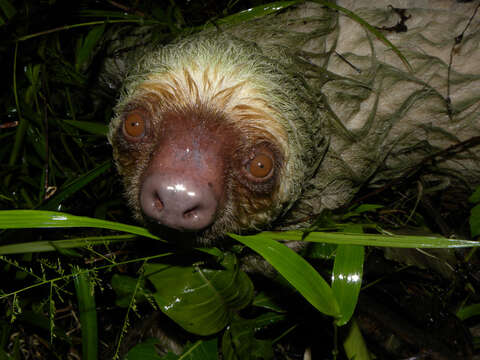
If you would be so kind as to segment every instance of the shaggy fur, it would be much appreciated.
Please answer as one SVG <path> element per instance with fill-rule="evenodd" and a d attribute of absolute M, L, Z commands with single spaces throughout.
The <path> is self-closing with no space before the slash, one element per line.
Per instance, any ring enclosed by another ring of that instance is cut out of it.
<path fill-rule="evenodd" d="M 130 70 L 109 133 L 119 171 L 124 180 L 128 200 L 137 217 L 141 219 L 139 196 L 142 177 L 155 150 L 155 141 L 130 143 L 123 138 L 121 125 L 127 111 L 140 107 L 150 113 L 153 129 L 160 127 L 164 113 L 187 113 L 196 111 L 209 114 L 206 118 L 222 122 L 235 147 L 235 153 L 241 154 L 256 144 L 265 142 L 277 151 L 276 183 L 268 194 L 256 194 L 241 182 L 236 174 L 226 173 L 226 199 L 213 225 L 202 234 L 202 241 L 206 243 L 228 231 L 240 232 L 269 227 L 278 217 L 289 223 L 299 223 L 306 217 L 345 205 L 367 181 L 374 185 L 403 175 L 421 163 L 425 174 L 439 180 L 458 180 L 467 186 L 478 184 L 480 177 L 480 146 L 458 152 L 443 151 L 480 134 L 480 15 L 475 16 L 460 40 L 454 40 L 465 30 L 477 3 L 458 3 L 451 1 L 382 1 L 373 4 L 369 1 L 339 1 L 340 5 L 350 9 L 378 29 L 406 56 L 413 69 L 408 69 L 396 54 L 367 30 L 343 14 L 312 3 L 305 3 L 278 14 L 239 25 L 213 28 L 158 49 L 146 51 L 144 58 Z M 404 25 L 407 31 L 399 32 L 398 24 Z M 404 19 L 399 8 L 406 9 Z"/>

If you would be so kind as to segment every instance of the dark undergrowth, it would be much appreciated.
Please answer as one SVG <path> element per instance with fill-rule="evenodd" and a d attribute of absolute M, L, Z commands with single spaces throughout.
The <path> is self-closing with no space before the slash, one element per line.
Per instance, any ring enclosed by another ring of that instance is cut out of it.
<path fill-rule="evenodd" d="M 356 359 L 464 359 L 480 357 L 480 263 L 476 248 L 416 250 L 418 244 L 434 235 L 448 238 L 473 239 L 480 234 L 480 189 L 474 195 L 453 189 L 439 190 L 419 177 L 411 177 L 379 189 L 363 188 L 356 201 L 344 210 L 322 215 L 311 230 L 358 234 L 348 239 L 358 248 L 337 247 L 338 240 L 321 239 L 304 251 L 319 279 L 313 290 L 285 272 L 279 277 L 269 266 L 265 273 L 246 275 L 238 266 L 247 251 L 238 244 L 228 253 L 217 249 L 189 252 L 150 238 L 139 229 L 113 227 L 81 225 L 45 229 L 45 217 L 37 222 L 35 213 L 2 213 L 0 239 L 0 359 L 106 359 L 123 357 L 130 349 L 129 359 L 264 359 L 302 359 L 310 353 L 313 359 L 345 359 L 356 353 Z M 122 196 L 122 187 L 111 160 L 111 148 L 105 136 L 117 95 L 98 81 L 105 58 L 117 55 L 110 52 L 112 39 L 130 35 L 147 26 L 150 41 L 164 43 L 239 11 L 259 5 L 261 1 L 184 1 L 156 2 L 0 0 L 0 210 L 23 209 L 60 212 L 136 226 Z M 364 247 L 373 243 L 362 234 L 404 234 L 413 242 L 408 248 Z M 176 301 L 213 301 L 203 308 L 170 310 Z M 356 275 L 354 287 L 339 280 L 330 287 L 331 278 Z M 197 322 L 198 312 L 223 318 Z M 181 343 L 180 355 L 163 355 L 163 348 L 175 349 Z M 186 298 L 182 279 L 189 285 L 194 298 Z M 214 290 L 203 294 L 204 278 Z M 305 268 L 295 257 L 293 267 Z M 220 293 L 223 297 L 221 302 L 210 300 Z M 156 278 L 158 272 L 166 273 L 166 277 Z M 288 2 L 279 2 L 274 6 L 286 6 Z M 276 259 L 268 259 L 277 269 Z"/>

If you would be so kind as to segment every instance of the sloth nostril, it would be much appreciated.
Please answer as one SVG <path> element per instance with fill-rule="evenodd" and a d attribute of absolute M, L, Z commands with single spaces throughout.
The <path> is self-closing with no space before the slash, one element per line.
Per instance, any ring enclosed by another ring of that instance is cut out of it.
<path fill-rule="evenodd" d="M 159 211 L 163 210 L 164 206 L 164 205 L 158 193 L 156 193 L 155 196 L 154 203 L 154 207 Z"/>
<path fill-rule="evenodd" d="M 183 216 L 186 220 L 187 219 L 193 220 L 198 219 L 199 215 L 198 213 L 200 209 L 199 208 L 198 206 L 197 206 L 184 212 Z"/>

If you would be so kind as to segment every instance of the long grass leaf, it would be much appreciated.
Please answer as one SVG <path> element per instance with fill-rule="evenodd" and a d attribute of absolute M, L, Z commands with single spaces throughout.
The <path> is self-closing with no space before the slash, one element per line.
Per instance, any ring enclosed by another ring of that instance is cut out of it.
<path fill-rule="evenodd" d="M 291 249 L 284 245 L 271 239 L 264 239 L 260 240 L 231 234 L 232 237 L 261 255 L 264 258 L 289 282 L 301 293 L 303 297 L 322 313 L 335 317 L 339 317 L 339 306 L 330 286 L 310 264 L 298 254 Z"/>
<path fill-rule="evenodd" d="M 254 235 L 243 237 L 256 240 L 303 241 L 320 242 L 325 243 L 351 245 L 359 245 L 385 247 L 408 248 L 451 248 L 474 247 L 480 246 L 480 242 L 467 240 L 451 239 L 441 237 L 425 236 L 389 235 L 371 234 L 360 234 L 332 232 L 311 232 L 307 234 L 301 231 L 287 231 L 283 232 L 264 232 Z"/>
<path fill-rule="evenodd" d="M 90 278 L 90 273 L 84 272 L 74 277 L 75 288 L 79 306 L 82 341 L 82 358 L 86 360 L 96 360 L 98 357 L 98 335 L 97 314 L 92 282 Z"/>
<path fill-rule="evenodd" d="M 29 210 L 0 210 L 0 229 L 40 228 L 54 228 L 87 227 L 100 228 L 126 232 L 158 240 L 162 239 L 150 233 L 145 228 L 104 220 L 86 217 L 78 216 L 60 212 Z"/>

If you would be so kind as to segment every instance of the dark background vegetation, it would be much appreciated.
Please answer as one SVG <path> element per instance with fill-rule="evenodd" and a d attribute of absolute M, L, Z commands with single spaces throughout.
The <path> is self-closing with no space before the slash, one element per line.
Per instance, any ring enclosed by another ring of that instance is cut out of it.
<path fill-rule="evenodd" d="M 115 91 L 107 89 L 98 81 L 104 59 L 109 56 L 109 39 L 147 25 L 153 41 L 166 42 L 192 31 L 205 23 L 259 4 L 259 1 L 76 1 L 0 1 L 0 210 L 23 209 L 54 210 L 133 224 L 122 194 L 122 188 L 111 160 L 111 150 L 105 135 L 115 101 Z M 455 359 L 470 358 L 479 352 L 480 327 L 477 312 L 463 323 L 454 313 L 463 305 L 479 303 L 480 268 L 477 253 L 469 250 L 437 254 L 426 258 L 414 251 L 399 252 L 370 249 L 365 269 L 365 289 L 360 297 L 357 319 L 366 337 L 369 348 L 381 358 Z M 0 299 L 0 359 L 80 359 L 82 350 L 78 307 L 73 280 L 59 280 L 58 287 L 44 286 Z M 364 189 L 358 197 L 385 207 L 356 220 L 412 232 L 452 234 L 465 238 L 469 237 L 468 222 L 470 207 L 467 194 L 443 191 L 421 196 L 421 180 L 413 178 L 404 183 L 396 183 L 380 194 L 372 195 L 371 189 Z M 91 249 L 65 250 L 58 253 L 30 253 L 0 258 L 0 294 L 10 293 L 46 278 L 60 278 L 77 266 L 88 267 L 100 266 L 113 256 L 119 261 L 151 252 L 151 241 L 141 240 L 133 243 Z M 331 320 L 324 318 L 299 297 L 291 296 L 296 299 L 295 305 L 286 305 L 293 330 L 275 349 L 276 359 L 301 359 L 304 347 L 313 346 L 318 358 L 330 358 L 334 340 Z M 115 305 L 115 294 L 110 285 L 113 274 L 135 274 L 140 264 L 118 266 L 96 274 L 97 310 L 99 317 L 99 358 L 112 358 L 125 317 L 125 309 Z M 26 230 L 0 232 L 0 245 L 109 234 L 98 230 Z M 151 307 L 143 305 L 137 310 L 141 317 L 150 318 Z M 279 329 L 259 334 L 267 339 L 279 336 Z M 141 319 L 133 316 L 130 329 L 136 329 Z M 268 288 L 270 284 L 259 278 L 256 285 Z M 326 264 L 318 259 L 320 268 Z"/>

